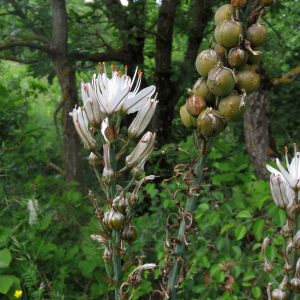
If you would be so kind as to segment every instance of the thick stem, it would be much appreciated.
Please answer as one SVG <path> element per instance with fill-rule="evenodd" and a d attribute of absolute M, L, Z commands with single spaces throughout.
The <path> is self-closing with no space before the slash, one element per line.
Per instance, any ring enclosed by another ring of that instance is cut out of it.
<path fill-rule="evenodd" d="M 123 276 L 121 268 L 121 258 L 120 254 L 117 254 L 115 247 L 117 244 L 117 247 L 120 240 L 120 231 L 113 231 L 114 240 L 113 245 L 113 255 L 114 261 L 113 259 L 114 269 L 114 278 L 117 282 L 117 286 L 115 288 L 115 300 L 118 300 L 119 294 L 119 290 L 122 283 L 122 278 Z M 114 172 L 116 172 L 115 148 L 115 144 L 111 143 L 110 148 L 110 160 L 111 166 Z M 116 194 L 116 181 L 114 181 L 109 188 L 111 193 L 111 197 L 113 200 Z"/>
<path fill-rule="evenodd" d="M 115 231 L 115 239 L 113 247 L 114 266 L 114 270 L 115 278 L 113 278 L 117 281 L 117 285 L 115 288 L 115 300 L 118 300 L 119 298 L 119 291 L 120 287 L 122 284 L 122 278 L 123 276 L 121 268 L 121 258 L 120 254 L 121 253 L 117 254 L 115 248 L 116 244 L 118 247 L 118 243 L 120 240 L 120 231 Z"/>
<path fill-rule="evenodd" d="M 294 217 L 295 222 L 295 226 L 293 230 L 293 238 L 298 231 L 299 229 L 299 213 L 300 212 L 296 211 Z M 293 264 L 295 271 L 296 269 L 296 265 L 298 257 L 297 251 L 294 251 L 292 255 L 292 266 Z M 288 300 L 292 300 L 297 299 L 296 294 L 294 297 L 294 293 L 291 289 L 288 296 Z M 295 191 L 295 197 L 296 203 L 298 206 L 298 191 L 299 190 Z M 292 275 L 289 275 L 289 281 L 293 278 L 294 274 L 290 274 Z"/>
<path fill-rule="evenodd" d="M 107 262 L 105 262 L 105 266 L 107 275 L 110 279 L 112 278 L 111 275 L 109 267 L 109 263 Z"/>
<path fill-rule="evenodd" d="M 171 291 L 171 300 L 176 300 L 176 290 L 175 286 L 177 283 L 177 276 L 179 272 L 180 267 L 176 259 L 176 257 L 180 256 L 183 258 L 185 253 L 185 244 L 183 240 L 183 236 L 186 224 L 190 221 L 186 221 L 184 217 L 181 222 L 178 237 L 183 241 L 175 247 L 175 251 L 176 255 L 173 261 L 173 266 L 170 273 L 168 283 L 168 287 Z M 195 167 L 195 172 L 198 174 L 193 183 L 193 187 L 194 186 L 201 183 L 203 178 L 204 174 L 202 170 L 205 165 L 207 155 L 203 157 L 201 157 Z M 185 212 L 192 214 L 195 208 L 198 197 L 194 196 L 190 196 L 187 200 L 185 208 Z M 207 150 L 209 149 L 213 138 L 207 138 Z M 167 300 L 166 296 L 164 300 Z"/>

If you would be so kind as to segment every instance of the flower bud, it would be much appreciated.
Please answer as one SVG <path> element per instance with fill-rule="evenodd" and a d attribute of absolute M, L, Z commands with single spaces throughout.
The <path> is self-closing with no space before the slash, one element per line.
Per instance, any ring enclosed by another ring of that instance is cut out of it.
<path fill-rule="evenodd" d="M 96 148 L 96 143 L 88 129 L 88 123 L 85 111 L 83 111 L 80 107 L 77 109 L 73 109 L 72 113 L 69 114 L 72 116 L 75 129 L 82 140 L 84 144 L 85 149 L 89 151 L 91 151 Z"/>
<path fill-rule="evenodd" d="M 103 171 L 102 178 L 103 182 L 107 185 L 111 185 L 114 182 L 115 178 L 113 169 L 111 168 L 110 159 L 110 143 L 108 143 L 103 146 L 104 157 L 103 155 L 105 165 Z"/>
<path fill-rule="evenodd" d="M 295 278 L 291 279 L 290 284 L 291 289 L 295 292 L 293 293 L 300 293 L 300 281 L 299 277 L 300 267 L 300 258 L 298 258 L 296 265 Z"/>
<path fill-rule="evenodd" d="M 154 150 L 154 145 L 156 136 L 155 132 L 153 135 L 152 133 L 148 131 L 142 138 L 136 147 L 131 154 L 127 156 L 125 162 L 127 167 L 131 168 L 136 166 L 141 159 L 142 159 Z"/>
<path fill-rule="evenodd" d="M 89 158 L 88 157 L 89 163 L 92 167 L 96 167 L 100 165 L 101 164 L 100 160 L 97 155 L 96 155 L 92 152 L 91 151 Z"/>
<path fill-rule="evenodd" d="M 264 268 L 267 273 L 271 273 L 273 270 L 273 266 L 269 261 L 266 255 L 266 250 L 269 245 L 270 245 L 271 241 L 269 238 L 265 238 L 264 240 L 261 248 L 264 261 Z"/>
<path fill-rule="evenodd" d="M 271 174 L 270 177 L 270 183 L 271 193 L 274 201 L 277 207 L 284 209 L 288 206 L 289 202 L 286 191 L 286 186 L 281 175 L 280 174 L 276 175 L 275 174 Z"/>
<path fill-rule="evenodd" d="M 187 128 L 196 128 L 197 126 L 197 120 L 196 118 L 191 116 L 187 111 L 186 105 L 183 105 L 180 109 L 180 116 L 183 123 Z"/>
<path fill-rule="evenodd" d="M 135 187 L 134 191 L 129 196 L 127 200 L 129 205 L 132 206 L 138 204 L 139 200 L 138 193 L 141 186 L 144 183 L 148 180 L 152 180 L 156 177 L 153 175 L 149 175 L 151 176 L 147 176 L 139 180 Z"/>
<path fill-rule="evenodd" d="M 84 105 L 84 109 L 86 113 L 88 119 L 91 125 L 96 128 L 99 128 L 101 124 L 102 120 L 99 103 L 98 102 L 96 98 L 96 96 L 93 90 L 91 83 L 84 84 L 82 80 L 81 86 L 81 90 L 82 100 Z"/>
<path fill-rule="evenodd" d="M 146 101 L 131 124 L 128 129 L 128 133 L 129 137 L 133 139 L 137 138 L 143 133 L 145 129 L 148 125 L 152 118 L 156 108 L 158 101 L 154 99 L 152 99 L 148 97 Z"/>
<path fill-rule="evenodd" d="M 112 261 L 112 256 L 113 256 L 111 251 L 107 248 L 106 248 L 104 252 L 102 257 L 105 263 L 106 261 L 106 263 Z"/>
<path fill-rule="evenodd" d="M 282 237 L 286 239 L 292 237 L 293 233 L 293 230 L 291 226 L 290 228 L 290 224 L 289 220 L 287 220 L 286 225 L 282 228 L 280 234 L 281 232 Z"/>
<path fill-rule="evenodd" d="M 287 283 L 288 282 L 287 275 L 286 275 L 283 280 L 281 284 L 279 285 L 278 289 L 273 290 L 271 295 L 271 299 L 274 300 L 288 300 L 287 295 L 284 290 L 285 286 Z"/>

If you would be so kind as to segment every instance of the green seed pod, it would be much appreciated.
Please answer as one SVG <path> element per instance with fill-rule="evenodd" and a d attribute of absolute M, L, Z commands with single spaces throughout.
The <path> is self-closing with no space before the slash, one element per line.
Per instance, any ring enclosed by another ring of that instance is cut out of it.
<path fill-rule="evenodd" d="M 235 8 L 241 9 L 242 8 L 245 6 L 248 0 L 231 0 L 231 5 Z"/>
<path fill-rule="evenodd" d="M 210 108 L 208 108 L 205 110 L 198 116 L 197 121 L 198 126 L 197 127 L 201 134 L 207 137 L 214 137 L 221 133 L 224 130 L 226 123 L 225 117 L 218 111 L 214 109 Z"/>
<path fill-rule="evenodd" d="M 266 42 L 268 35 L 267 29 L 265 25 L 258 22 L 247 29 L 246 35 L 246 39 L 251 42 L 251 44 L 255 46 L 256 47 L 261 46 Z"/>
<path fill-rule="evenodd" d="M 204 77 L 207 78 L 209 71 L 215 67 L 218 63 L 218 62 L 222 61 L 222 58 L 220 54 L 211 49 L 211 45 L 213 38 L 211 38 L 209 42 L 209 49 L 207 50 L 202 51 L 198 56 L 195 63 L 196 68 L 199 74 Z"/>
<path fill-rule="evenodd" d="M 228 56 L 228 62 L 231 67 L 239 68 L 243 67 L 246 63 L 249 55 L 248 54 L 246 50 L 242 48 L 232 48 L 229 53 Z"/>
<path fill-rule="evenodd" d="M 209 72 L 209 76 L 207 81 L 207 85 L 211 92 L 218 96 L 224 96 L 230 93 L 233 89 L 237 81 L 237 80 L 232 70 L 228 68 L 222 66 L 222 64 L 218 64 L 218 66 Z"/>
<path fill-rule="evenodd" d="M 236 76 L 238 81 L 236 85 L 236 89 L 240 92 L 242 92 L 243 88 L 245 90 L 247 95 L 251 94 L 257 90 L 259 88 L 260 84 L 260 76 L 251 70 L 247 68 L 242 68 L 244 69 L 241 69 L 236 72 Z"/>
<path fill-rule="evenodd" d="M 221 114 L 225 117 L 230 118 L 230 121 L 236 121 L 240 119 L 243 115 L 245 112 L 247 107 L 245 101 L 246 93 L 244 92 L 242 96 L 238 95 L 237 92 L 233 91 L 233 92 L 221 100 L 219 104 L 219 110 Z"/>
<path fill-rule="evenodd" d="M 275 3 L 275 0 L 259 0 L 260 4 L 264 6 L 269 6 Z"/>
<path fill-rule="evenodd" d="M 274 300 L 286 300 L 288 299 L 287 297 L 287 293 L 286 295 L 285 291 L 277 289 L 276 289 L 272 291 L 271 299 Z"/>
<path fill-rule="evenodd" d="M 290 288 L 292 289 L 294 293 L 300 293 L 300 279 L 296 277 L 296 278 L 291 279 L 290 284 Z"/>
<path fill-rule="evenodd" d="M 216 27 L 215 32 L 215 39 L 219 45 L 228 48 L 236 47 L 239 43 L 240 38 L 240 34 L 242 36 L 243 35 L 243 31 L 242 27 L 239 23 L 232 20 L 233 21 L 224 20 Z"/>
<path fill-rule="evenodd" d="M 255 47 L 253 50 L 254 53 L 262 52 L 261 53 L 256 55 L 252 53 L 249 54 L 251 55 L 249 55 L 247 63 L 251 65 L 253 65 L 257 64 L 261 61 L 263 54 L 262 49 L 263 51 L 263 47 L 259 46 L 261 47 Z"/>
<path fill-rule="evenodd" d="M 197 119 L 194 117 L 193 117 L 187 112 L 186 105 L 183 105 L 180 109 L 180 116 L 183 123 L 187 128 L 196 128 L 197 126 Z M 138 204 L 138 200 L 137 198 L 137 202 Z M 131 203 L 130 205 L 132 205 Z"/>
<path fill-rule="evenodd" d="M 289 275 L 293 273 L 294 272 L 294 268 L 293 265 L 287 262 L 288 263 L 285 263 L 283 270 L 285 274 Z"/>
<path fill-rule="evenodd" d="M 135 226 L 129 225 L 130 226 L 125 226 L 122 232 L 122 239 L 129 244 L 131 244 L 136 241 L 137 237 L 137 230 Z"/>
<path fill-rule="evenodd" d="M 231 13 L 235 14 L 236 10 L 230 4 L 226 4 L 222 6 L 216 11 L 216 13 L 214 18 L 215 24 L 216 25 L 217 25 L 221 22 L 225 20 L 231 20 Z"/>
<path fill-rule="evenodd" d="M 206 103 L 202 97 L 201 96 L 193 95 L 193 96 L 187 99 L 186 102 L 186 107 L 187 111 L 191 116 L 196 117 L 205 109 L 206 109 Z"/>
<path fill-rule="evenodd" d="M 126 196 L 118 196 L 114 199 L 113 203 L 113 207 L 114 207 L 125 216 L 126 216 L 127 213 L 129 209 L 129 206 L 126 198 L 124 197 Z"/>
<path fill-rule="evenodd" d="M 193 92 L 195 95 L 200 96 L 204 99 L 206 103 L 213 104 L 215 103 L 215 95 L 208 89 L 207 85 L 207 81 L 204 77 L 198 79 L 193 88 Z"/>
<path fill-rule="evenodd" d="M 116 210 L 115 210 L 109 215 L 109 219 L 108 223 L 110 228 L 117 231 L 122 229 L 123 228 L 125 223 L 125 219 L 124 215 L 120 212 Z"/>

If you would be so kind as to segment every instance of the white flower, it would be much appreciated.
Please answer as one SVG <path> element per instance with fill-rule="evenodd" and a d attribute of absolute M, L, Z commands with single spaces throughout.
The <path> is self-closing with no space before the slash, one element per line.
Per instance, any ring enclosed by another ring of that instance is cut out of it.
<path fill-rule="evenodd" d="M 81 86 L 81 90 L 82 100 L 84 105 L 84 109 L 85 111 L 90 124 L 94 127 L 99 128 L 101 124 L 102 120 L 100 109 L 100 107 L 93 90 L 91 83 L 89 83 L 85 84 L 82 80 Z"/>
<path fill-rule="evenodd" d="M 121 72 L 118 72 L 116 67 L 112 66 L 112 78 L 109 80 L 107 74 L 104 63 L 104 73 L 103 71 L 101 63 L 98 77 L 97 79 L 95 73 L 92 79 L 92 86 L 97 99 L 100 105 L 100 109 L 106 116 L 111 117 L 114 112 L 118 110 L 121 115 L 129 114 L 137 111 L 145 101 L 147 96 L 151 96 L 155 91 L 155 86 L 151 86 L 144 89 L 138 93 L 139 88 L 141 83 L 141 77 L 142 73 L 140 70 L 138 73 L 138 77 L 136 85 L 133 91 L 131 93 L 130 91 L 133 85 L 137 72 L 137 68 L 133 80 L 127 75 L 127 67 L 125 67 L 125 75 L 121 76 Z"/>
<path fill-rule="evenodd" d="M 270 179 L 270 187 L 272 195 L 272 196 L 277 207 L 284 209 L 289 206 L 289 199 L 287 195 L 287 188 L 290 189 L 290 187 L 283 181 L 285 181 L 281 174 L 271 174 Z"/>
<path fill-rule="evenodd" d="M 138 138 L 143 132 L 148 125 L 152 118 L 156 108 L 158 101 L 154 99 L 152 99 L 148 97 L 146 101 L 140 110 L 128 129 L 128 134 L 130 138 Z"/>
<path fill-rule="evenodd" d="M 106 136 L 105 133 L 106 128 L 107 128 L 109 123 L 108 118 L 107 118 L 103 120 L 102 123 L 101 128 L 101 132 L 106 142 L 108 143 L 109 141 Z"/>
<path fill-rule="evenodd" d="M 74 125 L 77 132 L 84 144 L 85 149 L 91 151 L 96 148 L 96 142 L 93 138 L 91 134 L 88 130 L 88 123 L 86 115 L 84 109 L 83 111 L 80 107 L 76 109 L 72 109 L 74 110 L 69 114 L 72 116 Z"/>
<path fill-rule="evenodd" d="M 138 164 L 139 160 L 143 159 L 146 156 L 153 151 L 156 136 L 155 132 L 153 135 L 152 133 L 148 131 L 142 138 L 136 147 L 132 152 L 131 154 L 127 156 L 125 161 L 126 165 L 130 168 L 134 167 Z"/>
<path fill-rule="evenodd" d="M 286 164 L 288 169 L 288 173 L 281 164 L 278 158 L 276 159 L 276 163 L 280 171 L 279 171 L 275 169 L 269 165 L 266 165 L 267 169 L 272 173 L 276 175 L 280 174 L 281 175 L 283 176 L 285 182 L 290 185 L 291 188 L 295 190 L 299 190 L 300 188 L 300 165 L 299 167 L 300 161 L 300 152 L 297 152 L 296 144 L 294 144 L 295 153 L 291 163 L 290 165 L 288 159 L 286 150 Z"/>

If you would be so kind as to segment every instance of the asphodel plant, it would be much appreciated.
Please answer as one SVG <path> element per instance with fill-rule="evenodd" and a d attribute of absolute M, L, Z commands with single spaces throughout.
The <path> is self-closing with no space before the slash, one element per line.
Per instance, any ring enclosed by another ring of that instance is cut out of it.
<path fill-rule="evenodd" d="M 292 159 L 291 163 L 289 163 L 287 147 L 286 150 L 286 161 L 287 171 L 282 165 L 277 157 L 276 162 L 279 171 L 269 165 L 266 166 L 270 173 L 270 186 L 273 199 L 277 207 L 285 211 L 287 219 L 286 225 L 281 229 L 281 233 L 283 241 L 282 251 L 280 251 L 281 255 L 285 262 L 285 263 L 282 267 L 283 274 L 285 274 L 284 278 L 279 278 L 280 285 L 273 274 L 273 266 L 265 254 L 267 247 L 271 244 L 271 240 L 267 238 L 264 239 L 262 246 L 262 251 L 264 259 L 264 269 L 274 281 L 268 285 L 268 300 L 297 299 L 298 295 L 300 292 L 300 258 L 298 253 L 300 248 L 299 207 L 300 171 L 300 152 L 297 152 L 296 144 L 294 144 L 294 156 Z"/>
<path fill-rule="evenodd" d="M 154 149 L 156 134 L 145 130 L 155 111 L 158 100 L 151 98 L 155 92 L 155 86 L 150 86 L 139 91 L 142 73 L 137 68 L 132 80 L 127 74 L 127 69 L 125 65 L 125 74 L 121 74 L 115 66 L 111 66 L 111 75 L 110 79 L 104 63 L 100 67 L 98 76 L 94 75 L 90 84 L 81 83 L 81 91 L 83 107 L 74 108 L 71 114 L 75 128 L 81 139 L 86 150 L 90 151 L 89 163 L 94 169 L 100 186 L 106 195 L 107 211 L 100 207 L 94 194 L 90 189 L 89 194 L 95 209 L 95 217 L 98 221 L 99 227 L 91 238 L 104 246 L 103 259 L 106 269 L 105 280 L 115 288 L 115 300 L 132 298 L 136 290 L 140 286 L 142 279 L 142 270 L 153 269 L 157 266 L 153 263 L 143 263 L 144 256 L 138 257 L 138 267 L 123 280 L 125 270 L 129 268 L 134 261 L 135 256 L 132 252 L 132 244 L 137 238 L 137 231 L 131 214 L 134 207 L 139 201 L 139 190 L 142 184 L 149 180 L 154 180 L 154 175 L 142 177 L 144 173 L 144 165 Z M 124 137 L 119 137 L 121 120 L 126 114 L 137 113 L 127 131 L 128 135 Z M 129 144 L 137 140 L 137 145 L 131 153 L 127 153 L 124 167 L 117 164 L 120 157 L 126 154 Z M 131 172 L 132 178 L 126 186 L 122 186 L 118 183 L 125 172 Z M 125 194 L 131 190 L 129 197 Z"/>
<path fill-rule="evenodd" d="M 214 19 L 216 26 L 214 36 L 216 44 L 214 50 L 212 49 L 213 37 L 209 43 L 209 49 L 202 51 L 198 56 L 195 63 L 196 69 L 200 76 L 193 88 L 188 90 L 191 95 L 180 109 L 181 120 L 186 127 L 191 129 L 194 136 L 195 147 L 197 147 L 198 157 L 192 157 L 190 164 L 186 163 L 175 167 L 175 175 L 171 178 L 182 178 L 187 186 L 185 190 L 179 189 L 173 195 L 167 186 L 167 182 L 171 179 L 165 180 L 167 189 L 178 207 L 178 212 L 168 215 L 166 226 L 167 230 L 164 247 L 166 254 L 159 266 L 158 280 L 162 290 L 154 290 L 166 299 L 176 299 L 177 288 L 182 284 L 191 266 L 184 259 L 185 253 L 190 244 L 188 236 L 200 230 L 193 222 L 193 213 L 201 191 L 203 188 L 202 181 L 207 169 L 205 165 L 208 152 L 213 139 L 225 130 L 227 123 L 241 119 L 247 107 L 247 101 L 246 96 L 256 92 L 260 85 L 260 76 L 253 70 L 252 66 L 260 62 L 263 54 L 263 46 L 267 39 L 267 31 L 266 26 L 260 23 L 262 17 L 268 12 L 268 8 L 274 1 L 261 0 L 257 1 L 247 0 L 231 0 L 231 4 L 225 4 L 216 11 Z M 180 192 L 187 196 L 184 208 L 175 197 Z M 183 150 L 175 146 L 171 148 L 176 151 Z M 177 236 L 173 228 L 179 228 Z M 174 219 L 179 226 L 173 226 Z"/>

